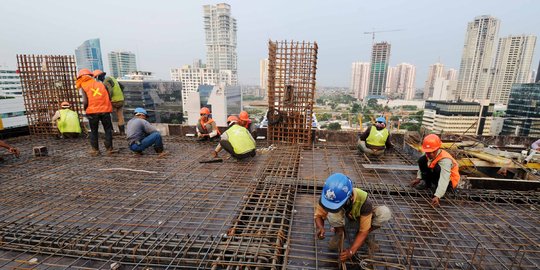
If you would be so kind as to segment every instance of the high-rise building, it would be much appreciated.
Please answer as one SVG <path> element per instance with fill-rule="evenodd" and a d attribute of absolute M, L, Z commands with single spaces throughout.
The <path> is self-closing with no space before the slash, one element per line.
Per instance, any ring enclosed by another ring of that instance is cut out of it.
<path fill-rule="evenodd" d="M 86 68 L 92 71 L 98 69 L 103 70 L 102 53 L 101 55 L 100 39 L 91 39 L 83 42 L 75 51 L 76 65 L 78 70 Z"/>
<path fill-rule="evenodd" d="M 499 25 L 499 20 L 491 16 L 486 15 L 477 17 L 471 22 L 468 23 L 462 55 L 458 79 L 457 90 L 457 98 L 464 100 L 480 100 L 489 99 L 488 94 L 488 90 L 490 83 L 493 53 L 495 49 L 495 40 L 498 33 Z"/>
<path fill-rule="evenodd" d="M 442 101 L 428 100 L 425 104 L 424 112 L 422 120 L 422 126 L 430 131 L 438 133 L 442 132 L 463 135 L 488 135 L 491 130 L 491 122 L 493 119 L 494 103 L 490 103 L 481 104 L 477 102 L 449 101 Z"/>
<path fill-rule="evenodd" d="M 23 96 L 22 95 L 22 88 L 19 74 L 14 70 L 4 67 L 0 67 L 0 130 L 22 127 L 28 125 Z"/>
<path fill-rule="evenodd" d="M 219 74 L 216 69 L 207 68 L 207 66 L 203 64 L 201 60 L 197 60 L 191 65 L 185 65 L 180 68 L 171 68 L 171 79 L 174 81 L 182 81 L 182 102 L 184 110 L 187 110 L 187 100 L 190 96 L 189 93 L 195 92 L 199 89 L 200 85 L 218 85 Z"/>
<path fill-rule="evenodd" d="M 108 54 L 109 65 L 110 67 L 110 73 L 109 75 L 116 78 L 120 78 L 133 72 L 137 72 L 136 58 L 135 54 L 131 52 L 127 51 L 113 51 Z"/>
<path fill-rule="evenodd" d="M 368 92 L 369 81 L 370 67 L 370 62 L 352 62 L 351 87 L 351 91 L 356 99 L 363 100 L 367 96 Z"/>
<path fill-rule="evenodd" d="M 506 112 L 503 128 L 501 135 L 512 135 L 519 136 L 540 137 L 540 83 L 514 84 L 512 86 Z"/>
<path fill-rule="evenodd" d="M 370 77 L 368 91 L 368 98 L 373 97 L 375 98 L 380 97 L 384 97 L 386 89 L 387 76 L 390 56 L 391 45 L 386 42 L 380 42 L 373 45 L 371 58 Z"/>
<path fill-rule="evenodd" d="M 397 66 L 390 68 L 388 74 L 388 80 L 387 85 L 389 85 L 387 93 L 388 96 L 394 99 L 403 99 L 410 100 L 414 98 L 415 90 L 415 83 L 416 69 L 414 65 L 406 63 L 402 63 Z"/>
<path fill-rule="evenodd" d="M 225 3 L 213 5 L 204 5 L 204 22 L 206 46 L 207 68 L 219 70 L 220 76 L 220 80 L 228 85 L 237 85 L 237 54 L 236 50 L 237 42 L 237 28 L 236 19 L 231 16 L 231 6 Z"/>
<path fill-rule="evenodd" d="M 22 90 L 21 81 L 19 75 L 16 70 L 13 70 L 8 68 L 0 67 L 0 96 L 22 96 Z"/>
<path fill-rule="evenodd" d="M 538 66 L 538 67 L 536 75 L 535 82 L 536 83 L 540 82 L 540 60 Z"/>
<path fill-rule="evenodd" d="M 268 70 L 269 60 L 267 59 L 261 59 L 260 62 L 260 89 L 259 96 L 264 97 L 267 95 L 268 91 Z"/>
<path fill-rule="evenodd" d="M 453 81 L 457 81 L 457 70 L 452 68 L 450 68 L 446 73 L 446 77 L 445 75 L 446 80 Z"/>
<path fill-rule="evenodd" d="M 440 63 L 435 63 L 435 64 L 429 66 L 428 76 L 425 82 L 424 87 L 424 94 L 423 98 L 426 100 L 432 97 L 433 96 L 435 80 L 438 78 L 444 77 L 447 74 L 444 74 L 444 65 Z"/>
<path fill-rule="evenodd" d="M 488 96 L 492 102 L 500 104 L 507 104 L 512 84 L 517 83 L 528 83 L 530 80 L 530 72 L 534 50 L 536 43 L 536 36 L 528 35 L 520 35 L 516 36 L 511 36 L 500 38 L 493 71 L 493 76 L 489 90 Z"/>

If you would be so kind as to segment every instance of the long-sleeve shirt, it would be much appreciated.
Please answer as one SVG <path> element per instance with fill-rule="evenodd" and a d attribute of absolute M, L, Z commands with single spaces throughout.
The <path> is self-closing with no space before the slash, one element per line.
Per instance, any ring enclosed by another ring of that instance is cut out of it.
<path fill-rule="evenodd" d="M 444 196 L 450 181 L 450 174 L 452 166 L 452 160 L 447 158 L 442 158 L 438 163 L 441 169 L 437 187 L 436 191 L 434 195 L 438 197 L 438 198 L 442 198 Z M 417 174 L 417 178 L 419 179 L 423 178 L 420 170 L 418 170 Z M 431 164 L 432 160 L 431 161 L 428 157 L 428 166 Z"/>
<path fill-rule="evenodd" d="M 135 117 L 134 117 L 127 123 L 126 132 L 127 140 L 129 145 L 142 140 L 150 134 L 157 131 L 157 129 L 146 120 L 141 118 Z"/>
<path fill-rule="evenodd" d="M 531 146 L 532 149 L 535 150 L 540 150 L 540 139 L 538 139 L 538 140 L 534 142 Z"/>

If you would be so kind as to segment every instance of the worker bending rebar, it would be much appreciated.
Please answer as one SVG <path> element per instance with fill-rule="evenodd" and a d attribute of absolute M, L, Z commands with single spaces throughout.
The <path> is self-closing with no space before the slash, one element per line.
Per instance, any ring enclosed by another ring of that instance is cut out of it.
<path fill-rule="evenodd" d="M 375 125 L 372 125 L 366 129 L 366 131 L 361 134 L 358 140 L 358 152 L 376 156 L 383 155 L 386 149 L 392 148 L 392 144 L 390 142 L 390 134 L 386 126 L 386 119 L 383 117 L 377 117 L 376 120 Z"/>
<path fill-rule="evenodd" d="M 412 180 L 410 184 L 413 187 L 420 190 L 427 189 L 435 190 L 431 203 L 435 207 L 440 205 L 440 200 L 448 190 L 455 190 L 460 180 L 459 167 L 457 162 L 447 151 L 440 149 L 442 145 L 441 139 L 436 134 L 430 134 L 425 137 L 422 145 L 422 149 L 425 154 L 418 159 L 419 170 L 418 170 L 416 179 Z"/>
<path fill-rule="evenodd" d="M 328 177 L 323 188 L 319 202 L 316 207 L 314 217 L 317 230 L 316 235 L 318 239 L 325 239 L 324 219 L 328 219 L 330 226 L 334 228 L 335 233 L 329 243 L 330 250 L 339 250 L 340 239 L 343 239 L 345 231 L 345 226 L 350 227 L 358 228 L 358 230 L 352 244 L 349 248 L 343 249 L 339 255 L 340 260 L 344 261 L 353 257 L 363 244 L 367 241 L 369 246 L 376 246 L 372 237 L 368 237 L 369 233 L 383 226 L 392 216 L 390 209 L 386 206 L 374 206 L 371 201 L 367 192 L 353 186 L 351 179 L 345 175 L 340 173 L 335 173 Z"/>

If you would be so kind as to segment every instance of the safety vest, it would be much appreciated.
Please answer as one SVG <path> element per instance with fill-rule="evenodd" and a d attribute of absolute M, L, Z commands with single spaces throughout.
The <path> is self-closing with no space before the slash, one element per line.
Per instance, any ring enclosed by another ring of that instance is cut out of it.
<path fill-rule="evenodd" d="M 452 185 L 453 188 L 456 188 L 460 180 L 459 167 L 459 166 L 456 160 L 446 151 L 441 149 L 440 152 L 435 158 L 429 165 L 428 167 L 432 169 L 434 168 L 441 159 L 446 158 L 450 159 L 452 162 L 452 166 L 450 174 L 450 178 Z"/>
<path fill-rule="evenodd" d="M 61 109 L 60 112 L 60 117 L 57 123 L 57 126 L 61 134 L 62 133 L 81 133 L 81 129 L 80 124 L 78 113 L 69 109 Z"/>
<path fill-rule="evenodd" d="M 242 154 L 250 152 L 256 148 L 255 144 L 250 137 L 251 136 L 248 130 L 241 126 L 237 125 L 233 125 L 225 132 L 231 145 L 233 149 L 236 154 Z"/>
<path fill-rule="evenodd" d="M 377 130 L 375 126 L 371 126 L 371 129 L 369 135 L 366 140 L 366 143 L 373 146 L 385 146 L 387 139 L 389 135 L 388 129 L 385 128 L 381 130 Z"/>
<path fill-rule="evenodd" d="M 367 199 L 368 195 L 368 193 L 358 188 L 353 188 L 354 196 L 354 200 L 351 211 L 350 212 L 350 216 L 348 216 L 354 220 L 356 220 L 359 216 L 360 218 L 360 212 L 361 208 Z"/>
<path fill-rule="evenodd" d="M 207 134 L 211 132 L 212 131 L 208 131 L 206 128 L 207 123 L 208 124 L 212 124 L 214 121 L 214 119 L 210 118 L 209 117 L 207 122 L 203 122 L 202 118 L 201 120 L 200 118 L 198 126 L 199 127 L 199 131 L 205 131 L 200 133 Z M 220 134 L 222 133 L 217 128 L 217 133 Z"/>
<path fill-rule="evenodd" d="M 112 105 L 109 96 L 108 92 L 104 84 L 95 80 L 91 78 L 90 79 L 86 79 L 81 83 L 81 87 L 85 93 L 87 97 L 88 102 L 88 106 L 86 109 L 86 114 L 111 113 L 112 111 Z M 87 75 L 83 77 L 88 77 Z M 79 84 L 79 82 L 76 83 Z"/>
<path fill-rule="evenodd" d="M 111 98 L 111 102 L 125 101 L 124 100 L 124 96 L 121 88 L 120 85 L 116 79 L 112 77 L 108 77 L 104 80 L 106 81 L 109 80 L 111 81 L 113 86 Z"/>

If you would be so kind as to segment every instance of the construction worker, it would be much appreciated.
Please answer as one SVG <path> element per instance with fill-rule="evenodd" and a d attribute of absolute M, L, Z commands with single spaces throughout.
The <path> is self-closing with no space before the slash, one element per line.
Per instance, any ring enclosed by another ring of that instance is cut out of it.
<path fill-rule="evenodd" d="M 124 100 L 123 89 L 123 85 L 118 82 L 114 77 L 108 76 L 106 78 L 106 73 L 98 69 L 93 71 L 93 75 L 97 80 L 103 82 L 110 94 L 113 111 L 116 115 L 118 121 L 119 135 L 125 135 L 125 125 L 123 112 Z"/>
<path fill-rule="evenodd" d="M 532 143 L 531 148 L 529 154 L 525 159 L 523 162 L 525 164 L 531 161 L 534 156 L 539 152 L 540 152 L 540 139 L 539 139 Z"/>
<path fill-rule="evenodd" d="M 256 154 L 256 145 L 255 141 L 247 129 L 239 125 L 239 118 L 235 116 L 229 116 L 227 120 L 229 128 L 222 134 L 220 142 L 215 149 L 213 153 L 213 157 L 216 158 L 221 150 L 225 149 L 229 154 L 237 159 L 243 159 L 249 157 L 254 157 Z"/>
<path fill-rule="evenodd" d="M 146 110 L 141 107 L 134 109 L 135 117 L 128 121 L 126 134 L 130 150 L 136 153 L 141 154 L 147 147 L 153 146 L 156 153 L 163 155 L 164 153 L 164 148 L 161 135 L 158 130 L 147 121 L 148 114 Z"/>
<path fill-rule="evenodd" d="M 52 119 L 53 125 L 56 125 L 60 133 L 60 138 L 75 138 L 79 136 L 81 132 L 80 122 L 78 113 L 70 109 L 70 103 L 64 100 L 61 104 L 61 109 L 56 111 Z"/>
<path fill-rule="evenodd" d="M 241 112 L 238 117 L 239 117 L 240 122 L 238 124 L 244 127 L 249 131 L 251 131 L 251 125 L 252 121 L 250 120 L 249 115 L 246 111 L 241 111 Z"/>
<path fill-rule="evenodd" d="M 339 255 L 341 262 L 351 258 L 366 241 L 371 246 L 377 246 L 373 241 L 372 237 L 368 238 L 369 233 L 381 227 L 391 218 L 392 214 L 390 210 L 387 206 L 374 206 L 369 198 L 368 193 L 358 188 L 354 188 L 351 179 L 345 175 L 340 173 L 334 173 L 327 178 L 323 188 L 320 200 L 316 207 L 314 216 L 315 220 L 317 239 L 324 239 L 325 235 L 324 220 L 327 219 L 335 233 L 329 243 L 331 249 L 336 250 L 343 247 L 339 247 L 340 239 L 344 239 L 345 227 L 354 226 L 358 230 L 351 246 L 347 248 L 342 249 Z"/>
<path fill-rule="evenodd" d="M 440 205 L 440 200 L 445 194 L 447 190 L 454 190 L 457 186 L 460 180 L 459 167 L 457 162 L 447 151 L 440 149 L 443 141 L 435 134 L 430 134 L 425 137 L 422 144 L 422 149 L 425 154 L 420 157 L 418 161 L 419 168 L 416 179 L 411 181 L 411 186 L 420 190 L 430 188 L 435 190 L 434 197 L 432 198 L 431 205 L 435 207 Z"/>
<path fill-rule="evenodd" d="M 361 135 L 358 141 L 358 150 L 363 153 L 372 155 L 377 156 L 384 154 L 385 149 L 393 147 L 390 141 L 390 134 L 386 126 L 386 119 L 383 117 L 377 117 L 376 120 L 375 125 L 372 125 L 365 130 Z"/>
<path fill-rule="evenodd" d="M 5 142 L 1 140 L 0 141 L 0 147 L 7 149 L 11 154 L 15 155 L 15 157 L 19 158 L 20 154 L 20 152 L 17 148 L 13 147 Z M 2 161 L 2 159 L 0 156 L 0 161 Z"/>
<path fill-rule="evenodd" d="M 112 141 L 112 123 L 111 119 L 112 105 L 110 100 L 109 93 L 104 85 L 93 78 L 93 73 L 87 69 L 81 69 L 78 74 L 76 85 L 77 89 L 82 89 L 83 104 L 90 126 L 91 131 L 90 136 L 90 143 L 92 148 L 89 155 L 96 156 L 100 155 L 98 140 L 98 132 L 99 122 L 101 122 L 105 132 L 105 146 L 109 155 L 114 153 Z"/>
<path fill-rule="evenodd" d="M 210 117 L 210 111 L 207 107 L 203 107 L 200 111 L 200 118 L 196 128 L 197 134 L 199 141 L 209 140 L 213 140 L 216 136 L 220 135 L 220 132 L 215 121 L 211 118 Z"/>

